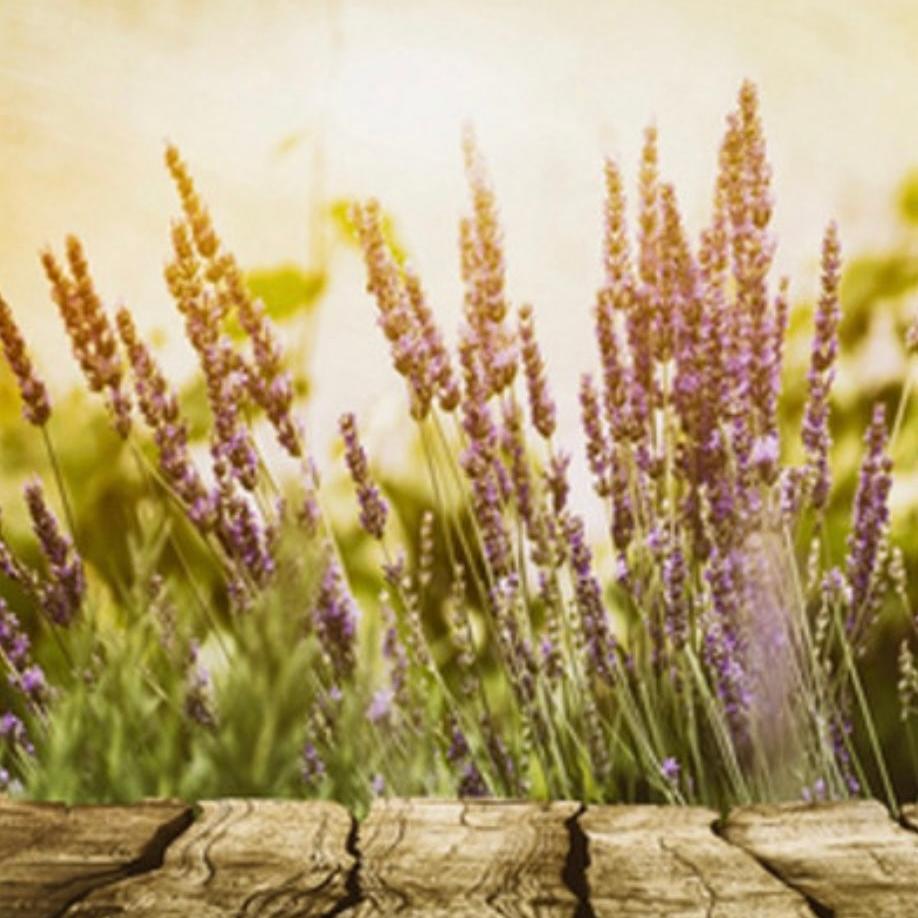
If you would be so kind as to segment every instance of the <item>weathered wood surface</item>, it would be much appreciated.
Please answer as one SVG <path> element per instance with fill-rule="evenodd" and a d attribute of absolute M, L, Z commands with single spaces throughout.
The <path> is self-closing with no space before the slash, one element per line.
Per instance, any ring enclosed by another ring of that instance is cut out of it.
<path fill-rule="evenodd" d="M 9 918 L 38 918 L 60 914 L 93 889 L 134 873 L 153 869 L 160 861 L 170 842 L 192 822 L 191 809 L 185 804 L 161 802 L 139 804 L 127 807 L 109 806 L 68 807 L 52 803 L 27 804 L 0 798 L 0 917 Z"/>
<path fill-rule="evenodd" d="M 902 807 L 902 819 L 904 824 L 913 831 L 918 832 L 918 804 L 910 804 Z"/>
<path fill-rule="evenodd" d="M 569 802 L 544 804 L 504 801 L 378 800 L 359 829 L 345 809 L 332 803 L 255 800 L 221 800 L 202 803 L 195 813 L 183 803 L 153 802 L 127 807 L 74 807 L 16 802 L 0 797 L 0 918 L 144 916 L 151 918 L 239 916 L 443 916 L 692 916 L 723 918 L 790 916 L 918 916 L 918 806 L 904 807 L 900 825 L 879 802 L 741 807 L 720 822 L 710 809 L 644 806 L 582 806 Z"/>
<path fill-rule="evenodd" d="M 743 807 L 731 812 L 724 826 L 724 835 L 731 843 L 741 846 L 766 865 L 784 882 L 800 891 L 827 914 L 842 918 L 865 916 L 872 918 L 915 918 L 918 914 L 918 834 L 897 824 L 882 805 L 872 800 L 817 805 L 795 804 Z"/>
<path fill-rule="evenodd" d="M 576 912 L 577 898 L 563 879 L 570 846 L 569 821 L 577 814 L 580 804 L 568 802 L 545 804 L 489 801 L 391 800 L 376 802 L 360 828 L 357 843 L 361 856 L 360 880 L 361 902 L 343 915 L 365 918 L 382 915 L 441 916 L 571 916 Z"/>
<path fill-rule="evenodd" d="M 355 862 L 346 847 L 353 821 L 345 809 L 335 803 L 229 799 L 202 803 L 195 823 L 169 848 L 161 868 L 97 890 L 66 912 L 67 917 L 100 918 L 122 914 L 152 918 L 210 918 L 214 916 L 319 916 L 348 899 L 348 880 Z"/>
<path fill-rule="evenodd" d="M 744 918 L 813 915 L 803 898 L 773 877 L 748 854 L 722 840 L 713 830 L 718 814 L 703 808 L 644 806 L 591 806 L 578 820 L 587 841 L 590 862 L 587 873 L 590 905 L 596 916 L 668 915 L 726 918 Z"/>

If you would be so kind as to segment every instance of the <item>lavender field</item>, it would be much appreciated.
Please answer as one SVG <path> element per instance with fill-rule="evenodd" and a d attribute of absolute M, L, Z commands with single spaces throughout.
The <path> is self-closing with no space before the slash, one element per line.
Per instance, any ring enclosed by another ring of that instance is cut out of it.
<path fill-rule="evenodd" d="M 597 233 L 583 233 L 602 270 L 595 299 L 570 315 L 590 325 L 594 352 L 570 398 L 554 390 L 535 306 L 509 296 L 505 233 L 483 146 L 468 128 L 461 143 L 468 197 L 457 235 L 463 298 L 459 329 L 446 326 L 408 252 L 422 256 L 424 241 L 401 237 L 393 211 L 371 198 L 338 203 L 334 219 L 363 259 L 366 317 L 402 382 L 401 421 L 386 446 L 399 462 L 383 470 L 360 434 L 374 419 L 349 411 L 339 417 L 335 457 L 317 454 L 302 418 L 311 384 L 286 318 L 291 304 L 319 300 L 324 281 L 295 271 L 248 271 L 231 252 L 178 146 L 166 144 L 164 162 L 178 195 L 163 288 L 196 361 L 193 381 L 167 372 L 130 308 L 93 278 L 106 252 L 89 252 L 74 234 L 42 251 L 39 265 L 82 378 L 82 390 L 56 396 L 21 327 L 22 304 L 0 298 L 0 339 L 22 417 L 2 437 L 25 476 L 1 545 L 0 758 L 3 789 L 29 798 L 97 801 L 256 795 L 333 798 L 360 810 L 379 796 L 483 796 L 711 804 L 875 796 L 896 808 L 916 795 L 915 715 L 918 709 L 914 512 L 890 513 L 895 475 L 908 475 L 917 440 L 909 401 L 918 328 L 897 305 L 889 320 L 903 372 L 879 389 L 844 377 L 863 314 L 915 285 L 910 253 L 844 263 L 842 221 L 824 227 L 816 302 L 797 305 L 776 265 L 775 201 L 795 196 L 773 181 L 756 85 L 745 81 L 710 158 L 715 178 L 702 231 L 689 232 L 654 126 L 647 128 L 633 178 L 612 158 L 597 162 Z M 565 436 L 561 405 L 577 403 L 577 440 Z"/>

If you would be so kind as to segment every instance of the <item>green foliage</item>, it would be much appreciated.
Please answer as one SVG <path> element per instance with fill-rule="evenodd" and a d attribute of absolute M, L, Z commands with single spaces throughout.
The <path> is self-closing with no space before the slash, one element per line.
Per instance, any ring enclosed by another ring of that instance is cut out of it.
<path fill-rule="evenodd" d="M 911 225 L 918 225 L 918 170 L 913 170 L 908 173 L 899 186 L 898 197 L 898 211 L 903 221 Z"/>
<path fill-rule="evenodd" d="M 252 270 L 246 274 L 246 281 L 251 295 L 263 302 L 266 314 L 274 323 L 283 324 L 312 312 L 325 289 L 327 279 L 324 271 L 307 271 L 294 264 L 284 264 L 275 267 Z M 242 340 L 245 334 L 234 318 L 228 322 L 227 329 L 236 340 Z"/>

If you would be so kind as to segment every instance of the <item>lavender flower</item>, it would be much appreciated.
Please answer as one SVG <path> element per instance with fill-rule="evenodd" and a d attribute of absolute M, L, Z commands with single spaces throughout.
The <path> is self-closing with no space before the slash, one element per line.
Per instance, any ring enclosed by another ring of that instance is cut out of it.
<path fill-rule="evenodd" d="M 673 537 L 667 537 L 662 553 L 663 560 L 662 565 L 663 596 L 664 604 L 664 627 L 675 649 L 681 649 L 688 638 L 688 606 L 685 594 L 687 580 L 686 561 L 681 547 Z"/>
<path fill-rule="evenodd" d="M 292 413 L 293 389 L 291 376 L 283 367 L 283 353 L 272 324 L 266 315 L 263 303 L 251 297 L 243 279 L 242 273 L 231 254 L 225 254 L 220 262 L 227 295 L 243 328 L 252 344 L 253 358 L 247 374 L 248 389 L 254 400 L 265 412 L 276 433 L 278 442 L 294 458 L 302 457 L 302 427 Z"/>
<path fill-rule="evenodd" d="M 705 568 L 704 575 L 710 590 L 710 608 L 703 623 L 704 639 L 703 654 L 728 721 L 739 739 L 745 738 L 746 725 L 745 716 L 751 704 L 750 676 L 745 658 L 746 650 L 738 626 L 742 602 L 739 582 L 742 576 L 740 554 L 735 550 L 724 557 L 715 547 Z"/>
<path fill-rule="evenodd" d="M 494 577 L 498 578 L 509 572 L 512 564 L 511 543 L 504 523 L 501 502 L 500 483 L 497 477 L 495 462 L 490 450 L 484 441 L 478 440 L 471 443 L 459 459 L 472 488 L 473 513 L 481 534 L 486 559 Z"/>
<path fill-rule="evenodd" d="M 357 492 L 358 501 L 360 505 L 360 523 L 367 533 L 379 540 L 383 538 L 388 511 L 388 507 L 378 488 L 371 479 L 366 454 L 359 440 L 355 417 L 353 413 L 344 413 L 339 420 L 339 428 L 345 447 L 345 459 Z"/>
<path fill-rule="evenodd" d="M 741 183 L 732 213 L 733 229 L 734 272 L 737 284 L 740 309 L 748 318 L 749 337 L 746 344 L 750 374 L 750 401 L 766 427 L 771 423 L 769 407 L 773 356 L 771 329 L 773 318 L 769 310 L 767 279 L 774 252 L 774 242 L 768 232 L 772 209 L 770 186 L 770 168 L 767 162 L 756 89 L 751 82 L 745 80 L 740 91 L 736 127 L 741 148 Z"/>
<path fill-rule="evenodd" d="M 390 718 L 392 711 L 393 694 L 391 690 L 383 688 L 379 690 L 374 694 L 366 711 L 366 716 L 369 721 L 374 724 L 378 724 L 386 721 Z"/>
<path fill-rule="evenodd" d="M 671 785 L 678 785 L 681 769 L 680 765 L 677 759 L 671 756 L 667 756 L 662 760 L 659 770 L 662 777 Z"/>
<path fill-rule="evenodd" d="M 608 287 L 598 293 L 595 309 L 595 330 L 600 353 L 605 414 L 612 436 L 616 440 L 624 440 L 630 435 L 631 427 L 628 400 L 631 384 L 629 367 L 625 363 L 623 349 L 615 325 L 616 310 L 614 294 Z"/>
<path fill-rule="evenodd" d="M 191 243 L 189 227 L 182 223 L 175 223 L 172 233 L 174 258 L 165 271 L 167 283 L 178 308 L 184 317 L 186 335 L 196 352 L 206 385 L 208 401 L 214 421 L 211 446 L 215 474 L 219 480 L 229 475 L 251 492 L 257 484 L 258 457 L 251 436 L 241 418 L 253 372 L 220 330 L 220 323 L 227 306 L 205 288 L 203 268 Z"/>
<path fill-rule="evenodd" d="M 827 788 L 825 780 L 821 777 L 816 779 L 812 787 L 804 786 L 801 791 L 801 798 L 805 803 L 820 802 L 826 800 Z"/>
<path fill-rule="evenodd" d="M 639 275 L 642 282 L 647 288 L 655 288 L 658 280 L 659 266 L 659 162 L 657 129 L 650 125 L 645 131 L 641 159 L 639 185 L 640 208 L 638 241 Z"/>
<path fill-rule="evenodd" d="M 0 598 L 0 655 L 5 661 L 9 669 L 8 679 L 11 686 L 20 691 L 29 707 L 43 707 L 48 697 L 48 688 L 44 672 L 31 658 L 30 649 L 31 643 L 16 614 L 11 611 L 5 601 Z"/>
<path fill-rule="evenodd" d="M 508 462 L 510 475 L 513 485 L 513 493 L 519 515 L 523 521 L 531 538 L 535 535 L 537 526 L 536 509 L 533 493 L 533 481 L 528 457 L 526 453 L 522 418 L 516 402 L 506 402 L 504 406 L 501 439 L 502 446 Z"/>
<path fill-rule="evenodd" d="M 212 258 L 218 253 L 219 241 L 213 227 L 209 213 L 202 203 L 196 191 L 189 172 L 177 148 L 169 143 L 165 151 L 165 163 L 176 185 L 184 213 L 192 232 L 194 241 L 199 254 L 205 258 Z"/>
<path fill-rule="evenodd" d="M 66 238 L 66 254 L 71 276 L 68 278 L 49 250 L 42 254 L 42 261 L 52 288 L 52 297 L 57 305 L 71 341 L 73 353 L 83 372 L 91 392 L 105 392 L 109 410 L 118 434 L 123 438 L 127 437 L 131 428 L 130 397 L 122 387 L 123 368 L 112 326 L 95 289 L 80 241 L 74 235 Z"/>
<path fill-rule="evenodd" d="M 574 576 L 575 593 L 589 664 L 592 670 L 601 678 L 611 680 L 616 643 L 610 628 L 607 614 L 602 598 L 602 590 L 593 570 L 592 553 L 586 543 L 583 519 L 572 515 L 565 520 L 565 534 Z"/>
<path fill-rule="evenodd" d="M 153 432 L 159 455 L 160 468 L 169 484 L 181 501 L 192 522 L 206 532 L 213 525 L 215 512 L 213 497 L 209 493 L 190 455 L 186 425 L 181 418 L 176 394 L 164 376 L 145 343 L 140 339 L 129 311 L 123 307 L 116 312 L 116 323 L 119 335 L 127 351 L 134 378 L 135 392 L 141 413 Z"/>
<path fill-rule="evenodd" d="M 352 217 L 364 255 L 367 272 L 367 290 L 374 295 L 379 312 L 378 323 L 389 343 L 395 370 L 407 380 L 412 417 L 419 421 L 427 416 L 435 393 L 439 393 L 440 402 L 444 410 L 452 410 L 458 403 L 460 393 L 454 379 L 446 350 L 425 299 L 417 276 L 408 269 L 401 272 L 384 237 L 378 201 L 372 200 L 353 209 Z"/>
<path fill-rule="evenodd" d="M 887 437 L 885 408 L 881 402 L 874 406 L 871 423 L 865 437 L 865 454 L 860 471 L 854 503 L 854 516 L 851 534 L 848 539 L 847 576 L 852 588 L 852 604 L 847 629 L 850 638 L 855 642 L 868 626 L 873 613 L 882 597 L 875 589 L 880 563 L 888 533 L 889 516 L 888 497 L 892 482 L 891 475 L 892 462 L 886 454 Z"/>
<path fill-rule="evenodd" d="M 237 491 L 230 480 L 224 477 L 220 482 L 216 494 L 216 534 L 226 554 L 237 565 L 237 572 L 256 586 L 265 586 L 276 570 L 272 541 L 272 532 L 263 522 L 248 496 Z"/>
<path fill-rule="evenodd" d="M 603 252 L 606 286 L 614 295 L 616 308 L 627 308 L 628 303 L 625 297 L 634 284 L 625 217 L 625 200 L 620 169 L 614 161 L 607 158 L 604 164 L 604 173 L 606 193 L 604 207 L 604 229 Z"/>
<path fill-rule="evenodd" d="M 357 614 L 355 604 L 345 583 L 338 561 L 332 556 L 327 560 L 313 614 L 313 624 L 323 649 L 331 663 L 337 677 L 347 676 L 352 672 L 356 663 L 355 646 Z"/>
<path fill-rule="evenodd" d="M 558 517 L 565 508 L 570 491 L 570 485 L 568 479 L 568 471 L 571 460 L 571 455 L 565 451 L 553 452 L 550 458 L 548 468 L 544 471 L 545 483 L 551 498 L 551 513 Z"/>
<path fill-rule="evenodd" d="M 0 740 L 5 740 L 12 749 L 18 749 L 30 757 L 35 755 L 35 750 L 23 721 L 11 711 L 6 711 L 0 717 Z"/>
<path fill-rule="evenodd" d="M 840 248 L 835 222 L 829 224 L 823 242 L 822 265 L 822 291 L 817 308 L 810 369 L 808 374 L 809 390 L 803 422 L 802 437 L 813 482 L 810 499 L 813 506 L 819 510 L 827 503 L 831 483 L 828 455 L 830 444 L 829 421 L 829 397 L 835 371 L 834 365 L 838 351 L 838 325 L 840 314 L 838 299 Z"/>
<path fill-rule="evenodd" d="M 0 338 L 6 359 L 17 380 L 23 405 L 23 415 L 28 422 L 40 428 L 46 423 L 50 415 L 50 403 L 45 385 L 35 373 L 22 336 L 8 303 L 0 295 Z"/>
<path fill-rule="evenodd" d="M 389 661 L 390 671 L 390 697 L 399 708 L 406 709 L 409 703 L 408 688 L 408 660 L 406 652 L 398 633 L 395 614 L 387 597 L 383 596 L 380 605 L 381 616 L 385 627 L 382 648 L 383 657 Z"/>
<path fill-rule="evenodd" d="M 301 759 L 301 777 L 305 784 L 312 789 L 317 789 L 320 783 L 326 774 L 326 766 L 313 742 L 307 742 L 304 747 Z"/>
<path fill-rule="evenodd" d="M 586 438 L 587 458 L 593 477 L 593 488 L 600 497 L 608 497 L 611 492 L 611 485 L 609 479 L 609 467 L 610 463 L 609 448 L 603 424 L 598 395 L 592 378 L 588 373 L 581 376 L 580 397 L 582 424 Z"/>
<path fill-rule="evenodd" d="M 212 729 L 216 727 L 216 717 L 214 713 L 210 690 L 211 686 L 210 674 L 200 661 L 200 648 L 198 642 L 193 640 L 189 645 L 186 671 L 185 712 L 191 721 L 207 729 Z"/>
<path fill-rule="evenodd" d="M 546 439 L 550 439 L 555 431 L 556 423 L 556 408 L 548 389 L 544 364 L 535 334 L 531 306 L 526 304 L 519 308 L 518 334 L 521 346 L 521 355 L 524 368 L 532 422 L 537 431 Z"/>
<path fill-rule="evenodd" d="M 46 561 L 49 576 L 39 587 L 40 600 L 44 609 L 53 621 L 60 625 L 68 625 L 79 609 L 86 590 L 86 585 L 83 564 L 70 539 L 62 531 L 57 520 L 47 506 L 40 480 L 34 479 L 25 488 L 25 496 L 34 531 Z"/>
<path fill-rule="evenodd" d="M 501 231 L 498 219 L 495 199 L 483 162 L 471 132 L 466 132 L 463 145 L 467 178 L 471 192 L 473 216 L 460 222 L 460 247 L 463 279 L 465 286 L 465 316 L 473 343 L 482 360 L 487 397 L 501 392 L 512 384 L 517 370 L 517 345 L 513 332 L 503 324 L 508 308 L 505 290 L 505 270 Z"/>
<path fill-rule="evenodd" d="M 464 734 L 456 723 L 452 723 L 449 734 L 450 743 L 446 753 L 446 760 L 455 770 L 459 770 L 459 779 L 457 789 L 458 797 L 481 797 L 487 795 L 487 786 L 477 766 L 471 758 L 469 745 Z"/>
<path fill-rule="evenodd" d="M 407 265 L 403 272 L 403 281 L 421 342 L 421 351 L 425 354 L 427 375 L 436 387 L 440 406 L 445 411 L 449 412 L 455 409 L 459 403 L 461 395 L 459 386 L 455 378 L 449 353 L 443 341 L 442 335 L 434 320 L 433 314 L 429 307 L 418 277 Z"/>
<path fill-rule="evenodd" d="M 907 721 L 918 713 L 918 667 L 916 667 L 915 657 L 907 639 L 902 639 L 898 659 L 898 674 L 897 689 L 900 707 L 900 717 L 903 722 Z"/>

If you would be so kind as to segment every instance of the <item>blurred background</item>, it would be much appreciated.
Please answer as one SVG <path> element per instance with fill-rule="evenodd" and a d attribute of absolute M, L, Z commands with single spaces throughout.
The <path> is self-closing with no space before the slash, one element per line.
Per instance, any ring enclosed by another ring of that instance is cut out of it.
<path fill-rule="evenodd" d="M 660 130 L 662 172 L 675 182 L 688 227 L 696 234 L 708 215 L 720 136 L 742 78 L 758 83 L 774 180 L 778 268 L 790 274 L 794 307 L 782 405 L 792 459 L 803 397 L 821 236 L 828 219 L 838 219 L 846 258 L 842 360 L 834 402 L 837 482 L 833 527 L 841 560 L 865 421 L 875 397 L 895 403 L 907 371 L 902 337 L 918 302 L 918 11 L 913 0 L 842 4 L 828 0 L 675 0 L 637 3 L 620 0 L 463 0 L 264 0 L 247 3 L 218 0 L 0 0 L 0 290 L 12 306 L 57 401 L 70 407 L 54 417 L 68 479 L 77 482 L 82 541 L 113 549 L 112 578 L 123 546 L 95 521 L 114 519 L 128 484 L 110 475 L 120 445 L 95 402 L 84 396 L 36 254 L 46 244 L 61 250 L 66 232 L 81 235 L 103 300 L 129 304 L 175 380 L 186 379 L 185 407 L 204 424 L 206 409 L 192 382 L 193 359 L 162 278 L 177 201 L 161 159 L 167 139 L 179 145 L 223 238 L 284 330 L 314 452 L 327 469 L 339 413 L 356 410 L 370 450 L 390 476 L 411 471 L 405 394 L 390 364 L 345 217 L 350 200 L 378 196 L 450 336 L 461 307 L 456 223 L 467 207 L 459 145 L 463 126 L 471 123 L 490 168 L 504 223 L 511 300 L 532 302 L 561 414 L 560 438 L 575 454 L 576 496 L 589 507 L 576 404 L 577 377 L 596 363 L 590 312 L 601 272 L 602 159 L 617 157 L 633 190 L 643 129 L 651 122 Z M 18 397 L 5 365 L 0 368 L 0 503 L 16 537 L 28 546 L 18 491 L 27 472 L 45 466 L 40 444 L 20 421 Z M 918 600 L 918 420 L 910 415 L 898 444 L 894 517 Z M 890 618 L 872 659 L 884 736 L 896 735 L 891 669 L 904 622 Z"/>
<path fill-rule="evenodd" d="M 720 132 L 742 77 L 759 84 L 777 199 L 778 264 L 792 275 L 795 298 L 812 297 L 821 230 L 830 217 L 839 219 L 847 255 L 887 250 L 900 244 L 892 203 L 901 179 L 918 160 L 914 91 L 918 84 L 918 12 L 909 0 L 844 5 L 825 0 L 627 2 L 623 0 L 415 2 L 411 0 L 264 0 L 255 4 L 214 0 L 1 0 L 0 22 L 0 287 L 18 315 L 47 375 L 64 384 L 75 372 L 35 254 L 44 245 L 60 246 L 66 231 L 82 235 L 104 298 L 127 301 L 147 330 L 157 329 L 173 370 L 191 361 L 160 275 L 176 202 L 161 160 L 165 139 L 178 143 L 228 245 L 248 268 L 291 264 L 324 277 L 322 305 L 312 340 L 313 393 L 308 420 L 314 441 L 328 441 L 336 414 L 348 407 L 380 417 L 381 392 L 401 406 L 399 382 L 389 368 L 355 252 L 341 246 L 329 205 L 338 200 L 376 195 L 391 214 L 447 328 L 452 331 L 461 301 L 455 226 L 465 204 L 460 152 L 461 125 L 473 123 L 492 172 L 505 224 L 511 296 L 534 303 L 569 433 L 576 427 L 575 379 L 594 358 L 588 316 L 600 274 L 601 162 L 606 153 L 618 157 L 632 180 L 643 128 L 652 121 L 660 128 L 662 168 L 676 182 L 688 223 L 696 231 L 707 214 Z"/>

